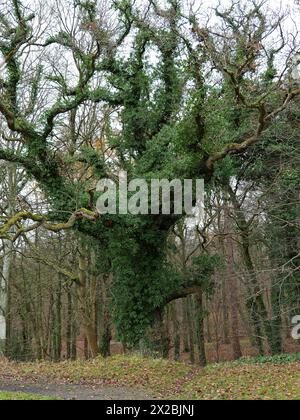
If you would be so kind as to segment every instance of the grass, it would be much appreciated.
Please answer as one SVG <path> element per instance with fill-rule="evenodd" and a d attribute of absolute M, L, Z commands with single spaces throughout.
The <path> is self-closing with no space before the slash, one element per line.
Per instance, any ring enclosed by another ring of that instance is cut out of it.
<path fill-rule="evenodd" d="M 192 399 L 209 400 L 213 399 L 234 400 L 244 399 L 249 400 L 300 400 L 300 355 L 291 355 L 272 358 L 243 359 L 237 362 L 211 365 L 203 370 L 181 363 L 176 363 L 158 359 L 143 358 L 138 356 L 116 356 L 105 360 L 100 358 L 92 361 L 63 362 L 58 364 L 42 362 L 21 364 L 0 361 L 0 372 L 5 375 L 11 375 L 25 381 L 27 379 L 36 380 L 40 378 L 48 380 L 98 385 L 122 386 L 144 390 L 155 398 L 162 399 Z"/>
<path fill-rule="evenodd" d="M 20 400 L 54 400 L 54 398 L 41 396 L 33 394 L 22 393 L 18 392 L 19 393 L 7 392 L 0 392 L 0 401 L 7 400 L 19 401 Z"/>
<path fill-rule="evenodd" d="M 187 380 L 187 376 L 192 375 L 199 370 L 193 367 L 179 363 L 173 363 L 165 360 L 157 359 L 144 358 L 137 356 L 126 357 L 122 356 L 117 356 L 107 359 L 100 358 L 90 361 L 83 361 L 52 363 L 28 363 L 0 362 L 0 379 L 2 374 L 16 378 L 20 381 L 26 379 L 35 381 L 39 378 L 55 381 L 74 383 L 87 383 L 93 385 L 121 386 L 147 390 L 150 394 L 159 398 L 164 397 L 172 390 L 176 392 L 176 386 L 179 386 Z"/>
<path fill-rule="evenodd" d="M 250 363 L 227 363 L 208 367 L 200 374 L 195 377 L 190 383 L 186 384 L 180 395 L 181 398 L 208 400 L 300 400 L 300 362 L 285 363 L 267 363 L 261 364 L 250 361 Z"/>

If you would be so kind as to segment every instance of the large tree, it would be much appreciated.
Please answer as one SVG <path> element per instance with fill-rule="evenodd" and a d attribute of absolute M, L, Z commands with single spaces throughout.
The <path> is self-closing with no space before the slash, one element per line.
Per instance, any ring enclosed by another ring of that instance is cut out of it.
<path fill-rule="evenodd" d="M 281 113 L 285 111 L 300 93 L 300 88 L 291 77 L 291 60 L 296 48 L 296 37 L 291 46 L 282 28 L 283 16 L 270 13 L 264 3 L 248 2 L 233 4 L 227 9 L 216 8 L 214 21 L 207 23 L 191 8 L 188 15 L 180 0 L 168 0 L 164 9 L 155 0 L 143 1 L 139 7 L 127 0 L 111 1 L 105 5 L 96 1 L 69 1 L 38 4 L 33 12 L 25 1 L 7 0 L 0 14 L 0 50 L 3 61 L 0 78 L 0 110 L 3 133 L 0 148 L 0 159 L 18 165 L 38 184 L 49 204 L 43 213 L 19 211 L 12 217 L 1 216 L 0 237 L 12 241 L 37 226 L 56 232 L 72 228 L 99 241 L 98 258 L 107 261 L 108 270 L 114 274 L 115 319 L 125 341 L 135 343 L 173 296 L 185 296 L 193 291 L 193 286 L 168 265 L 166 249 L 169 231 L 179 219 L 174 216 L 99 216 L 95 209 L 95 186 L 100 177 L 114 178 L 120 169 L 127 170 L 130 178 L 204 178 L 209 182 L 225 173 L 235 176 L 235 167 L 242 161 L 229 158 L 254 149 Z M 101 129 L 88 131 L 86 121 L 91 124 L 101 119 Z M 23 146 L 17 153 L 8 146 L 11 138 Z"/>

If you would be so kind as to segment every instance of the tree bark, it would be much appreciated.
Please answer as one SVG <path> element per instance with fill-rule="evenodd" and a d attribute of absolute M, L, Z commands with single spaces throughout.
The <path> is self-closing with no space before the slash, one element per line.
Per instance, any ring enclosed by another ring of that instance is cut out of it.
<path fill-rule="evenodd" d="M 235 360 L 242 358 L 242 353 L 239 336 L 239 321 L 238 306 L 239 300 L 236 275 L 234 269 L 234 250 L 233 241 L 231 237 L 227 235 L 225 242 L 226 251 L 225 253 L 226 257 L 227 269 L 227 281 L 229 289 L 230 298 L 231 316 L 231 340 L 232 344 L 233 356 Z M 226 208 L 225 217 L 225 230 L 227 234 L 230 232 L 230 225 L 231 227 L 229 210 L 230 209 Z"/>
<path fill-rule="evenodd" d="M 78 295 L 81 315 L 85 331 L 86 336 L 90 350 L 92 358 L 96 358 L 100 354 L 100 350 L 98 344 L 97 332 L 96 329 L 95 320 L 90 312 L 89 307 L 89 303 L 87 297 L 87 262 L 85 256 L 86 250 L 81 244 L 79 252 L 79 276 Z"/>
<path fill-rule="evenodd" d="M 197 344 L 199 359 L 200 366 L 206 366 L 207 362 L 205 346 L 204 322 L 205 316 L 204 317 L 203 299 L 203 293 L 200 287 L 198 292 L 195 296 L 196 310 L 196 330 Z"/>
<path fill-rule="evenodd" d="M 194 330 L 193 317 L 191 312 L 192 310 L 192 301 L 191 296 L 188 296 L 186 300 L 185 308 L 186 312 L 187 322 L 187 329 L 188 333 L 189 345 L 190 361 L 193 365 L 195 362 L 195 347 Z"/>

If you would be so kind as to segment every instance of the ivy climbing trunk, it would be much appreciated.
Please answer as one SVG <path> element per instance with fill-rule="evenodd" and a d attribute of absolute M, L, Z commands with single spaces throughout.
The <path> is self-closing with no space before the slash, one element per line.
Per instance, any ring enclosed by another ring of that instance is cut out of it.
<path fill-rule="evenodd" d="M 155 349 L 160 357 L 167 359 L 169 355 L 170 343 L 170 339 L 168 327 L 167 322 L 165 322 L 164 317 L 164 308 L 160 309 L 160 308 L 155 311 L 154 327 L 153 325 L 153 327 L 155 339 Z"/>

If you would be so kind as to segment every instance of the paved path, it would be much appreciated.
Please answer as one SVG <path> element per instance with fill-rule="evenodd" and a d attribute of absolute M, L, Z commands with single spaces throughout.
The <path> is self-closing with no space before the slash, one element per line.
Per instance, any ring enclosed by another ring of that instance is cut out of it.
<path fill-rule="evenodd" d="M 29 380 L 25 383 L 11 379 L 0 377 L 0 392 L 21 392 L 46 396 L 54 397 L 67 400 L 148 400 L 152 398 L 143 392 L 138 390 L 105 386 L 93 386 L 74 384 L 64 384 L 44 382 L 43 381 L 30 383 Z"/>

